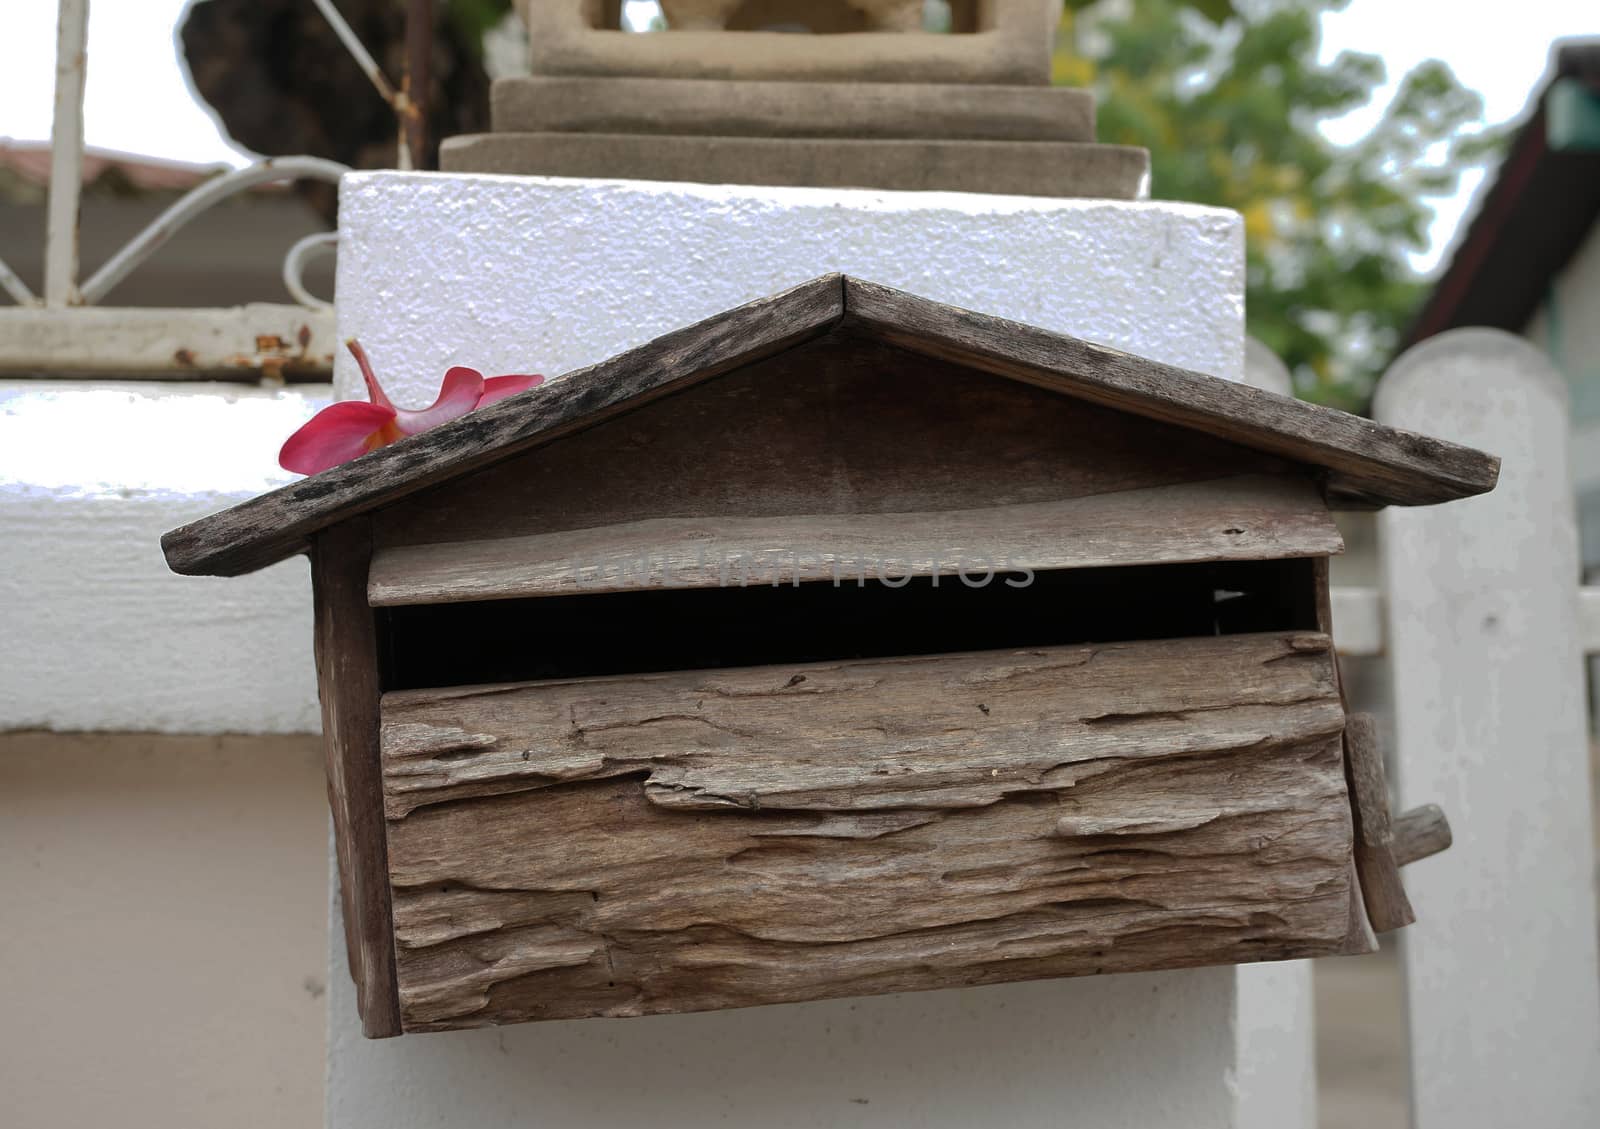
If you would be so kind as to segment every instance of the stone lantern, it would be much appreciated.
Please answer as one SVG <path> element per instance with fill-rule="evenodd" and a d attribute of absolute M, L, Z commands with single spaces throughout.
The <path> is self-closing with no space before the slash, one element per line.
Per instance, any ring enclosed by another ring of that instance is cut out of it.
<path fill-rule="evenodd" d="M 494 88 L 491 133 L 447 139 L 440 156 L 444 170 L 717 183 L 953 191 L 1058 197 L 1136 198 L 1144 188 L 1150 160 L 1143 149 L 1097 144 L 1092 93 L 1050 86 L 1050 54 L 1057 3 L 1052 0 L 966 0 L 952 4 L 949 34 L 924 32 L 918 0 L 667 0 L 665 32 L 635 33 L 623 30 L 619 4 L 582 0 L 523 0 L 531 44 L 531 75 L 500 80 Z"/>

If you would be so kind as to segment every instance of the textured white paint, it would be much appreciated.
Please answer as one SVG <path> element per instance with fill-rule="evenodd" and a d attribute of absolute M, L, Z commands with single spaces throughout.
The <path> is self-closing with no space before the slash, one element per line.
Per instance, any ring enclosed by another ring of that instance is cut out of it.
<path fill-rule="evenodd" d="M 1431 509 L 1389 509 L 1380 516 L 1380 547 L 1390 619 L 1388 637 L 1394 680 L 1396 782 L 1402 807 L 1437 801 L 1448 813 L 1456 835 L 1452 850 L 1406 869 L 1406 883 L 1420 921 L 1400 935 L 1408 979 L 1414 1104 L 1418 1129 L 1494 1129 L 1534 1124 L 1544 1129 L 1591 1129 L 1600 1123 L 1600 1026 L 1590 789 L 1578 617 L 1578 560 L 1572 492 L 1567 475 L 1567 390 L 1542 354 L 1522 340 L 1491 330 L 1462 330 L 1432 339 L 1405 356 L 1380 383 L 1375 410 L 1380 421 L 1481 447 L 1505 458 L 1501 484 L 1490 495 Z"/>
<path fill-rule="evenodd" d="M 167 529 L 253 496 L 290 478 L 276 466 L 277 447 L 331 392 L 324 386 L 277 393 L 231 385 L 17 381 L 0 384 L 0 651 L 0 728 L 282 733 L 315 731 L 319 726 L 311 652 L 308 572 L 300 559 L 236 580 L 178 577 L 167 571 L 158 540 Z"/>
<path fill-rule="evenodd" d="M 375 172 L 349 175 L 341 191 L 337 293 L 341 334 L 360 336 L 385 384 L 403 406 L 430 404 L 447 367 L 460 363 L 490 372 L 567 372 L 744 302 L 834 270 L 1229 378 L 1240 379 L 1243 361 L 1243 249 L 1241 220 L 1233 212 L 1169 203 L 1087 201 L 963 194 L 750 187 L 449 174 Z M 348 355 L 336 358 L 335 386 L 341 397 L 363 397 L 359 375 Z"/>
<path fill-rule="evenodd" d="M 401 402 L 427 403 L 449 364 L 470 364 L 488 371 L 569 370 L 742 302 L 834 269 L 1236 379 L 1243 375 L 1243 247 L 1237 216 L 1167 203 L 1110 203 L 932 194 L 723 187 L 458 175 L 374 173 L 349 176 L 342 192 L 338 296 L 340 336 L 358 335 Z M 486 1129 L 535 1124 L 551 1129 L 730 1125 L 763 1129 L 797 1126 L 1058 1127 L 1181 1129 L 1233 1126 L 1258 1087 L 1277 1084 L 1275 1070 L 1250 1071 L 1243 1093 L 1236 1084 L 1235 969 L 1084 979 L 649 1019 L 566 1022 L 368 1042 L 360 1037 L 340 938 L 331 945 L 328 1125 L 334 1129 L 413 1129 L 444 1124 Z M 335 386 L 356 395 L 355 372 L 341 360 Z M 1268 1108 L 1291 1108 L 1290 1097 L 1263 1096 Z"/>

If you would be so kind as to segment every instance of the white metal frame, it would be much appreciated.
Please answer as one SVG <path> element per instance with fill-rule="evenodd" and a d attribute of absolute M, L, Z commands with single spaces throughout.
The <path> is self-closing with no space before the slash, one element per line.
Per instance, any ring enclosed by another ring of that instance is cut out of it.
<path fill-rule="evenodd" d="M 336 183 L 349 168 L 336 162 L 309 156 L 270 158 L 206 181 L 181 197 L 87 279 L 80 283 L 78 230 L 84 151 L 83 106 L 87 60 L 88 0 L 59 0 L 55 99 L 42 297 L 34 295 L 12 268 L 0 259 L 0 286 L 17 304 L 0 310 L 0 374 L 157 377 L 208 376 L 252 372 L 272 379 L 288 368 L 324 375 L 331 370 L 335 339 L 332 305 L 310 294 L 300 278 L 309 255 L 327 248 L 333 236 L 321 233 L 295 243 L 284 259 L 284 282 L 296 304 L 260 304 L 231 309 L 92 308 L 179 229 L 210 206 L 259 184 L 303 178 Z M 330 0 L 312 0 L 384 99 L 394 108 L 399 122 L 398 167 L 412 167 L 404 124 L 415 112 L 404 86 L 391 85 Z"/>
<path fill-rule="evenodd" d="M 1384 657 L 1387 653 L 1387 606 L 1382 590 L 1375 587 L 1336 587 L 1332 593 L 1333 614 L 1340 653 L 1352 657 Z M 1586 656 L 1600 656 L 1600 587 L 1590 586 L 1578 589 L 1578 612 L 1577 629 L 1580 648 Z"/>

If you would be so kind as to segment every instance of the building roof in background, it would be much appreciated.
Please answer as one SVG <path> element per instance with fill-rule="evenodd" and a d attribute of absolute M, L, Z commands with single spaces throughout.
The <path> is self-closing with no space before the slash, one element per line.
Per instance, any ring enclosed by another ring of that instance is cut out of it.
<path fill-rule="evenodd" d="M 86 186 L 92 186 L 109 174 L 118 188 L 125 187 L 140 191 L 183 192 L 226 170 L 228 166 L 197 164 L 97 148 L 87 148 L 84 155 L 82 179 Z M 51 147 L 49 143 L 0 139 L 0 174 L 10 173 L 15 181 L 43 189 L 50 181 Z M 283 184 L 261 186 L 276 191 L 283 191 Z"/>
<path fill-rule="evenodd" d="M 1572 114 L 1586 104 L 1582 112 L 1592 115 L 1600 95 L 1600 39 L 1557 44 L 1550 76 L 1537 94 L 1526 122 L 1520 129 L 1450 261 L 1406 335 L 1404 348 L 1455 327 L 1487 326 L 1520 333 L 1542 303 L 1551 284 L 1573 258 L 1600 215 L 1600 145 L 1591 137 L 1581 143 L 1573 137 Z"/>

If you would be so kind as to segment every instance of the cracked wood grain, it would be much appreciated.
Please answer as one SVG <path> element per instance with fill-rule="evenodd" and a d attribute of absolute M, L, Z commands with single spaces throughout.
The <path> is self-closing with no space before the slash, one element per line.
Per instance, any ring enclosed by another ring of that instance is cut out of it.
<path fill-rule="evenodd" d="M 1327 637 L 1319 633 L 1272 634 L 704 671 L 392 693 L 383 698 L 384 807 L 391 820 L 427 804 L 638 773 L 648 801 L 660 807 L 710 810 L 732 808 L 842 811 L 985 806 L 1012 792 L 1066 788 L 1123 757 L 1195 755 L 1253 744 L 1289 743 L 1338 733 L 1343 724 Z"/>
<path fill-rule="evenodd" d="M 1343 723 L 1326 635 L 1278 634 L 704 672 L 390 694 L 383 700 L 385 789 L 401 1006 L 408 1032 L 548 1018 L 675 1012 L 1034 978 L 1320 955 L 1343 950 L 1350 917 L 1352 827 L 1340 745 Z"/>

